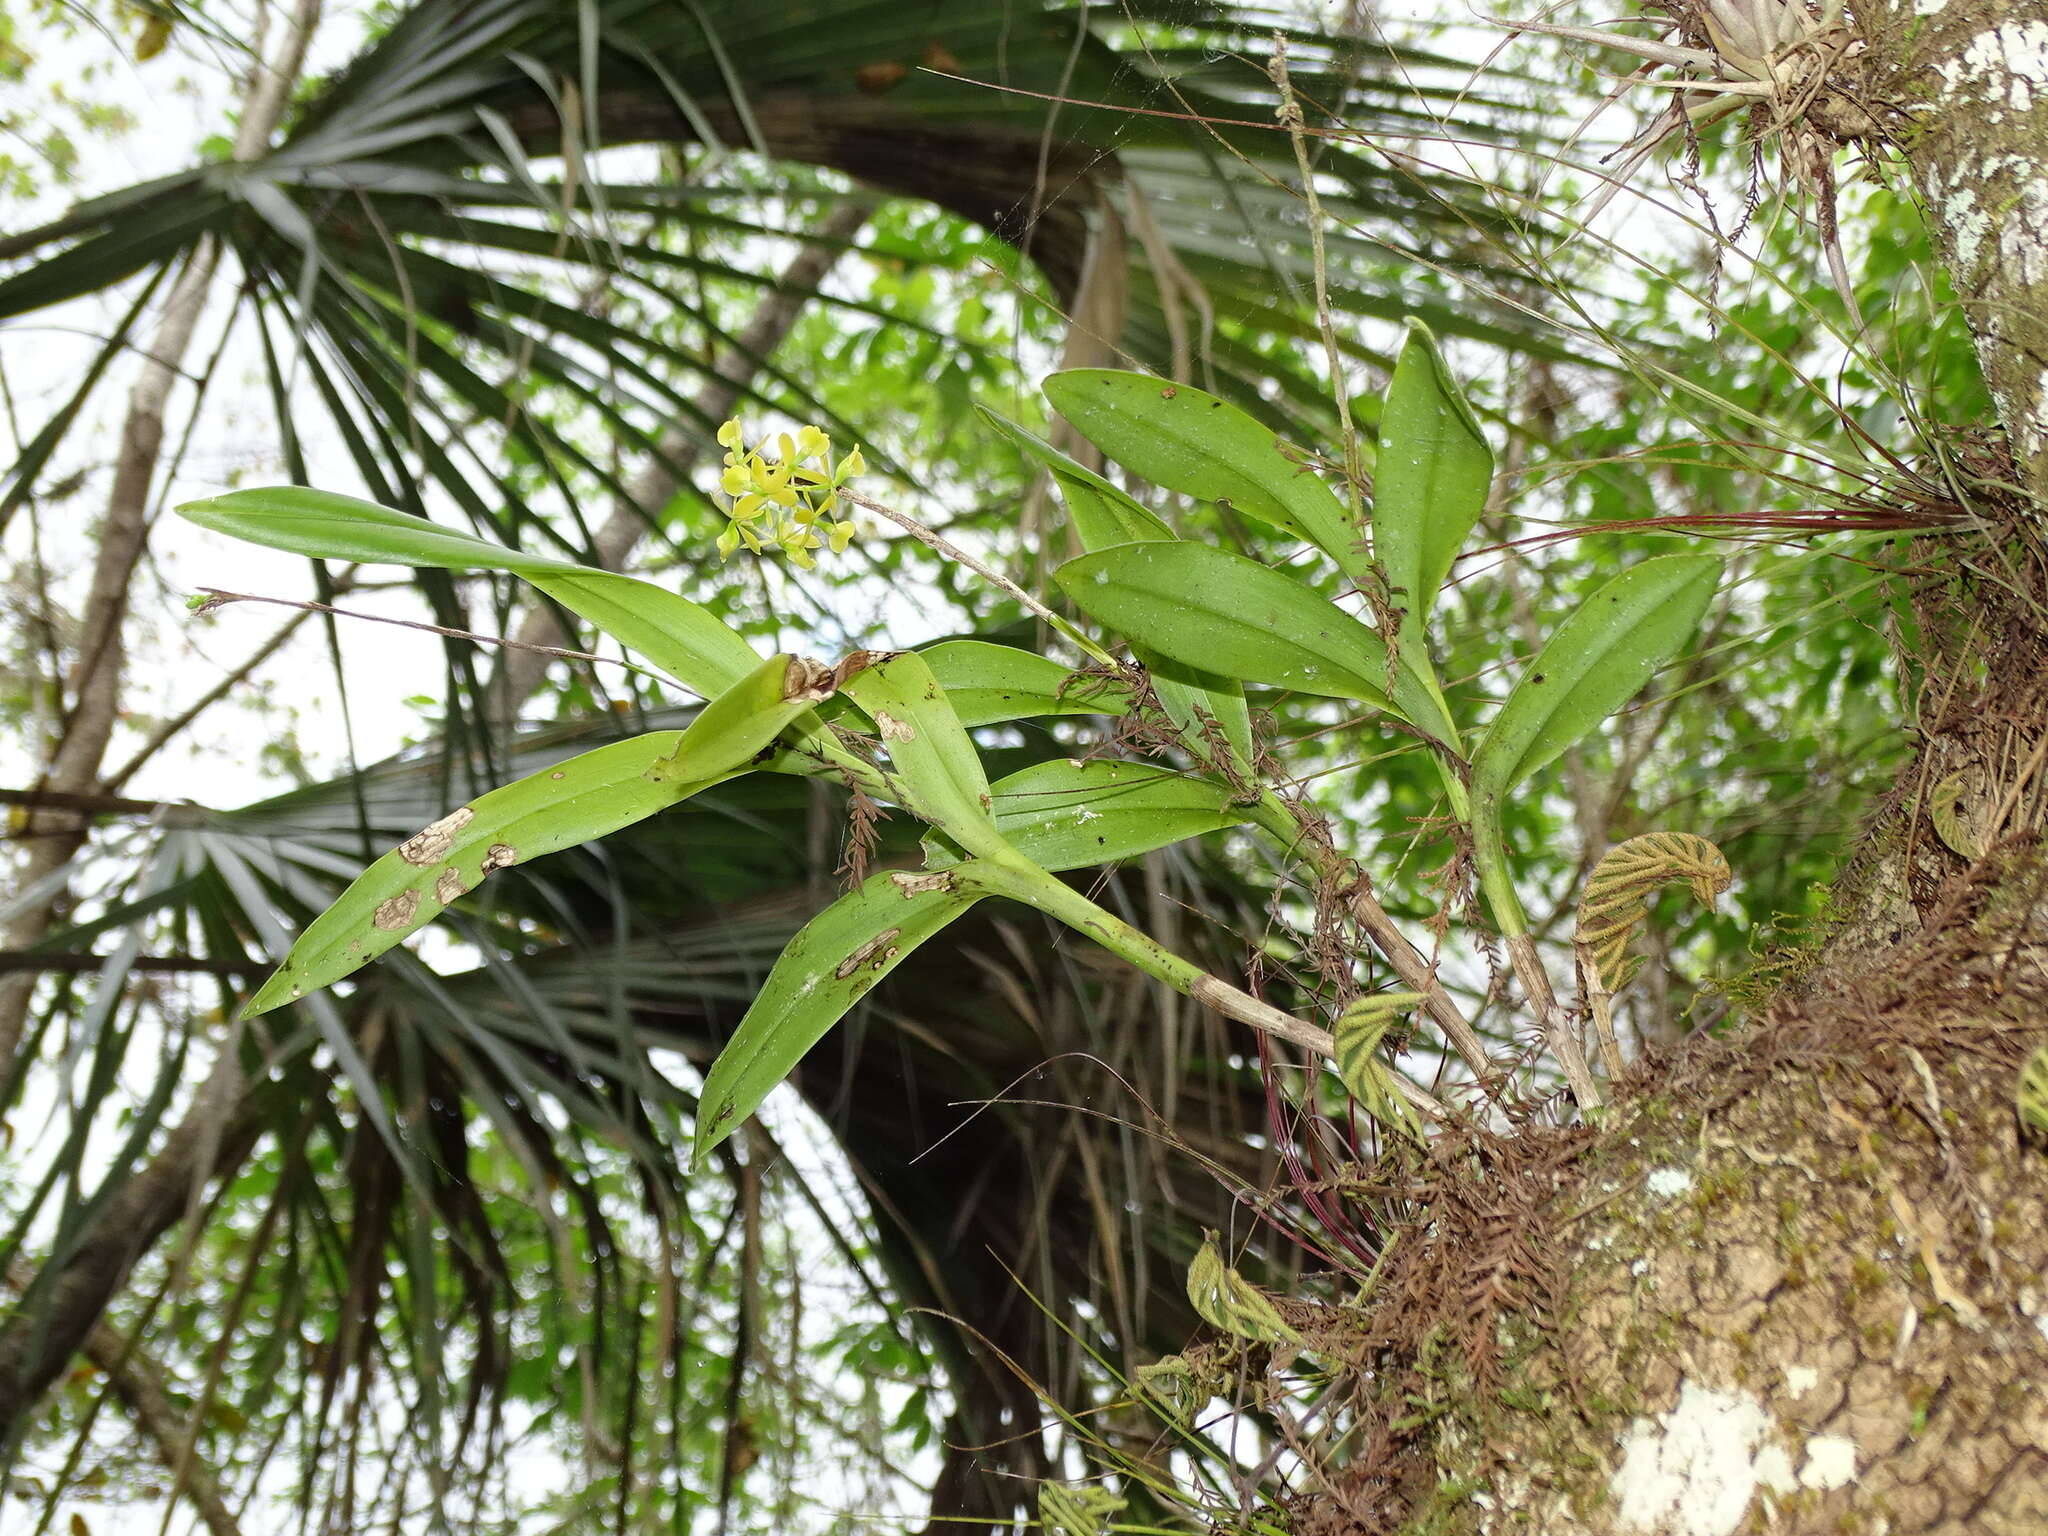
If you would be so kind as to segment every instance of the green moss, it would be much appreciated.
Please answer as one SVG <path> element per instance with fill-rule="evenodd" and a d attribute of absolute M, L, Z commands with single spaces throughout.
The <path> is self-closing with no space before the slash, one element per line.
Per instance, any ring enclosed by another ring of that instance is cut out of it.
<path fill-rule="evenodd" d="M 1476 1477 L 1446 1478 L 1437 1484 L 1426 1504 L 1412 1515 L 1400 1529 L 1400 1536 L 1451 1536 L 1467 1527 L 1473 1494 L 1486 1491 L 1485 1481 Z"/>

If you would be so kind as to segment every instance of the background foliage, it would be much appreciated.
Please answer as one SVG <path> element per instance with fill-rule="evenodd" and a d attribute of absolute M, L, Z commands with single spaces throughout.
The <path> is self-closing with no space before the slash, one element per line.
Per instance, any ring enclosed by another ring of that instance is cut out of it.
<path fill-rule="evenodd" d="M 79 1367 L 12 1421 L 9 1528 L 142 1518 L 500 1528 L 828 1529 L 867 1515 L 1012 1520 L 1040 1478 L 1116 1463 L 1143 1519 L 1266 1518 L 1299 1459 L 1267 1463 L 1271 1425 L 1221 1414 L 1178 1439 L 1126 1402 L 1129 1371 L 1197 1336 L 1180 1282 L 1207 1226 L 1267 1278 L 1360 1264 L 1373 1220 L 1298 1195 L 1346 1135 L 1276 1120 L 1246 1040 L 1011 910 L 976 919 L 811 1059 L 763 1132 L 686 1178 L 695 1076 L 792 930 L 835 892 L 851 809 L 796 783 L 731 785 L 634 834 L 512 873 L 441 938 L 263 1032 L 227 1024 L 244 989 L 362 862 L 475 791 L 626 728 L 680 723 L 690 704 L 613 665 L 558 663 L 532 699 L 494 697 L 488 648 L 280 613 L 281 642 L 249 604 L 186 620 L 192 586 L 319 600 L 495 636 L 524 622 L 511 582 L 247 560 L 156 515 L 188 495 L 283 479 L 359 493 L 533 550 L 604 560 L 607 520 L 624 518 L 624 559 L 771 646 L 817 653 L 974 634 L 1036 640 L 1025 612 L 911 539 L 878 528 L 825 573 L 715 557 L 708 457 L 718 375 L 751 425 L 817 419 L 864 447 L 898 502 L 1038 592 L 1069 537 L 1024 463 L 970 406 L 1047 427 L 1035 380 L 1056 363 L 1122 358 L 1214 389 L 1336 457 L 1306 206 L 1267 70 L 1282 26 L 1313 154 L 1344 387 L 1368 434 L 1401 316 L 1420 313 L 1447 338 L 1507 473 L 1446 601 L 1444 674 L 1470 696 L 1498 696 L 1502 636 L 1524 655 L 1572 601 L 1645 551 L 1716 538 L 1741 573 L 1665 690 L 1519 804 L 1507 830 L 1539 928 L 1549 934 L 1607 843 L 1673 825 L 1719 842 L 1739 882 L 1717 913 L 1671 910 L 1627 1020 L 1650 1043 L 1725 1019 L 1762 933 L 1808 930 L 1862 799 L 1902 750 L 1888 657 L 1900 634 L 1877 577 L 1910 561 L 1902 531 L 1950 516 L 1947 454 L 1916 412 L 1981 419 L 1982 388 L 1909 200 L 1879 184 L 1844 193 L 1856 316 L 1734 125 L 1696 148 L 1695 195 L 1660 169 L 1576 239 L 1573 212 L 1620 120 L 1568 141 L 1601 60 L 1449 24 L 1396 35 L 1364 14 L 1173 3 L 639 5 L 423 4 L 323 16 L 276 136 L 239 148 L 235 135 L 291 25 L 268 8 L 21 8 L 0 16 L 5 363 L 8 784 L 89 794 L 87 829 L 20 795 L 11 828 L 27 867 L 57 839 L 67 851 L 6 899 L 25 1032 L 6 1073 L 5 1255 L 13 1338 L 31 1337 L 131 1191 L 195 1137 L 223 1174 L 188 1211 L 180 1185 Z M 1105 878 L 1105 902 L 1220 969 L 1256 964 L 1277 996 L 1317 991 L 1300 890 L 1227 835 Z M 1451 847 L 1420 755 L 1366 763 L 1338 705 L 1270 699 L 1270 742 L 1338 815 L 1394 913 L 1426 931 Z M 218 258 L 114 607 L 122 711 L 85 781 L 61 773 L 105 630 L 99 590 L 127 385 L 182 274 Z M 822 231 L 829 268 L 771 346 L 740 345 L 779 273 Z M 1487 1031 L 1505 1033 L 1491 957 L 1459 937 L 1444 964 Z M 1228 508 L 1153 500 L 1181 530 L 1284 558 Z M 1087 719 L 983 733 L 1026 756 L 1093 745 Z"/>

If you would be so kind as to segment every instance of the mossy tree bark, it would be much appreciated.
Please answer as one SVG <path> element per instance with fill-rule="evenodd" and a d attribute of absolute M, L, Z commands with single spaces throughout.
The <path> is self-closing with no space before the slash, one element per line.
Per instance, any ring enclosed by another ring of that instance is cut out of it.
<path fill-rule="evenodd" d="M 1866 73 L 1859 89 L 1907 160 L 1944 252 L 1950 277 L 1972 325 L 1984 371 L 2007 429 L 2021 482 L 2038 503 L 2048 504 L 2048 15 L 2036 0 L 1882 0 L 1866 18 Z"/>
<path fill-rule="evenodd" d="M 1860 40 L 1808 123 L 1903 159 L 1925 204 L 2000 413 L 2004 443 L 1970 459 L 1980 539 L 1997 547 L 1971 574 L 1951 541 L 1917 552 L 1954 574 L 1918 594 L 1917 756 L 1874 818 L 1841 887 L 1843 922 L 1805 970 L 1738 1035 L 1643 1065 L 1608 1126 L 1473 1144 L 1432 1158 L 1430 1218 L 1380 1283 L 1377 1313 L 1358 1334 L 1373 1367 L 1360 1375 L 1365 1453 L 1295 1514 L 1299 1536 L 1388 1531 L 1680 1536 L 1847 1531 L 2002 1536 L 2048 1532 L 2048 1151 L 2025 1143 L 2013 1109 L 2018 1066 L 2048 1038 L 2048 638 L 2048 20 L 2037 0 L 1878 0 L 1850 18 Z M 1955 777 L 1975 849 L 1968 857 L 1942 840 L 1927 813 L 1928 790 Z"/>

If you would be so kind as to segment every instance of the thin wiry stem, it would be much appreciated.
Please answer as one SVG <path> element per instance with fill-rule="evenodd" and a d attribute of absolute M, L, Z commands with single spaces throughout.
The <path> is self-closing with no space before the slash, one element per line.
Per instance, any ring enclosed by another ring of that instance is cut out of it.
<path fill-rule="evenodd" d="M 915 519 L 872 499 L 841 487 L 838 493 L 843 500 L 887 519 L 911 534 L 936 552 L 970 570 L 1010 596 L 1097 662 L 1107 666 L 1117 665 L 1113 657 L 1071 624 L 1015 583 Z"/>
<path fill-rule="evenodd" d="M 1344 380 L 1343 362 L 1330 301 L 1322 210 L 1307 149 L 1304 117 L 1290 80 L 1284 33 L 1274 32 L 1275 50 L 1269 73 L 1280 95 L 1278 119 L 1287 130 L 1296 160 L 1308 216 L 1318 326 L 1325 349 L 1331 392 L 1339 421 L 1347 493 L 1354 515 L 1363 523 L 1364 466 Z"/>
<path fill-rule="evenodd" d="M 349 610 L 318 602 L 235 592 L 209 587 L 199 587 L 208 600 L 194 611 L 202 614 L 236 602 L 262 603 L 301 610 L 309 614 L 323 614 L 418 630 L 439 636 L 505 648 L 539 652 L 551 657 L 617 665 L 650 677 L 661 678 L 659 671 L 624 660 L 571 649 L 541 645 L 425 622 Z"/>

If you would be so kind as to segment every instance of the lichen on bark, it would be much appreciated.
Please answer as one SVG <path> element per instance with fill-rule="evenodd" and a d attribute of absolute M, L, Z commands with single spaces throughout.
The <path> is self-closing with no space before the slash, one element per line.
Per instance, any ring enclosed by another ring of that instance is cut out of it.
<path fill-rule="evenodd" d="M 1866 93 L 1886 107 L 1881 116 L 1892 140 L 1905 155 L 1938 237 L 1950 277 L 1971 325 L 1983 371 L 2011 440 L 2022 484 L 2039 501 L 2048 505 L 2048 16 L 2036 0 L 1881 0 L 1864 20 L 1871 47 Z"/>

